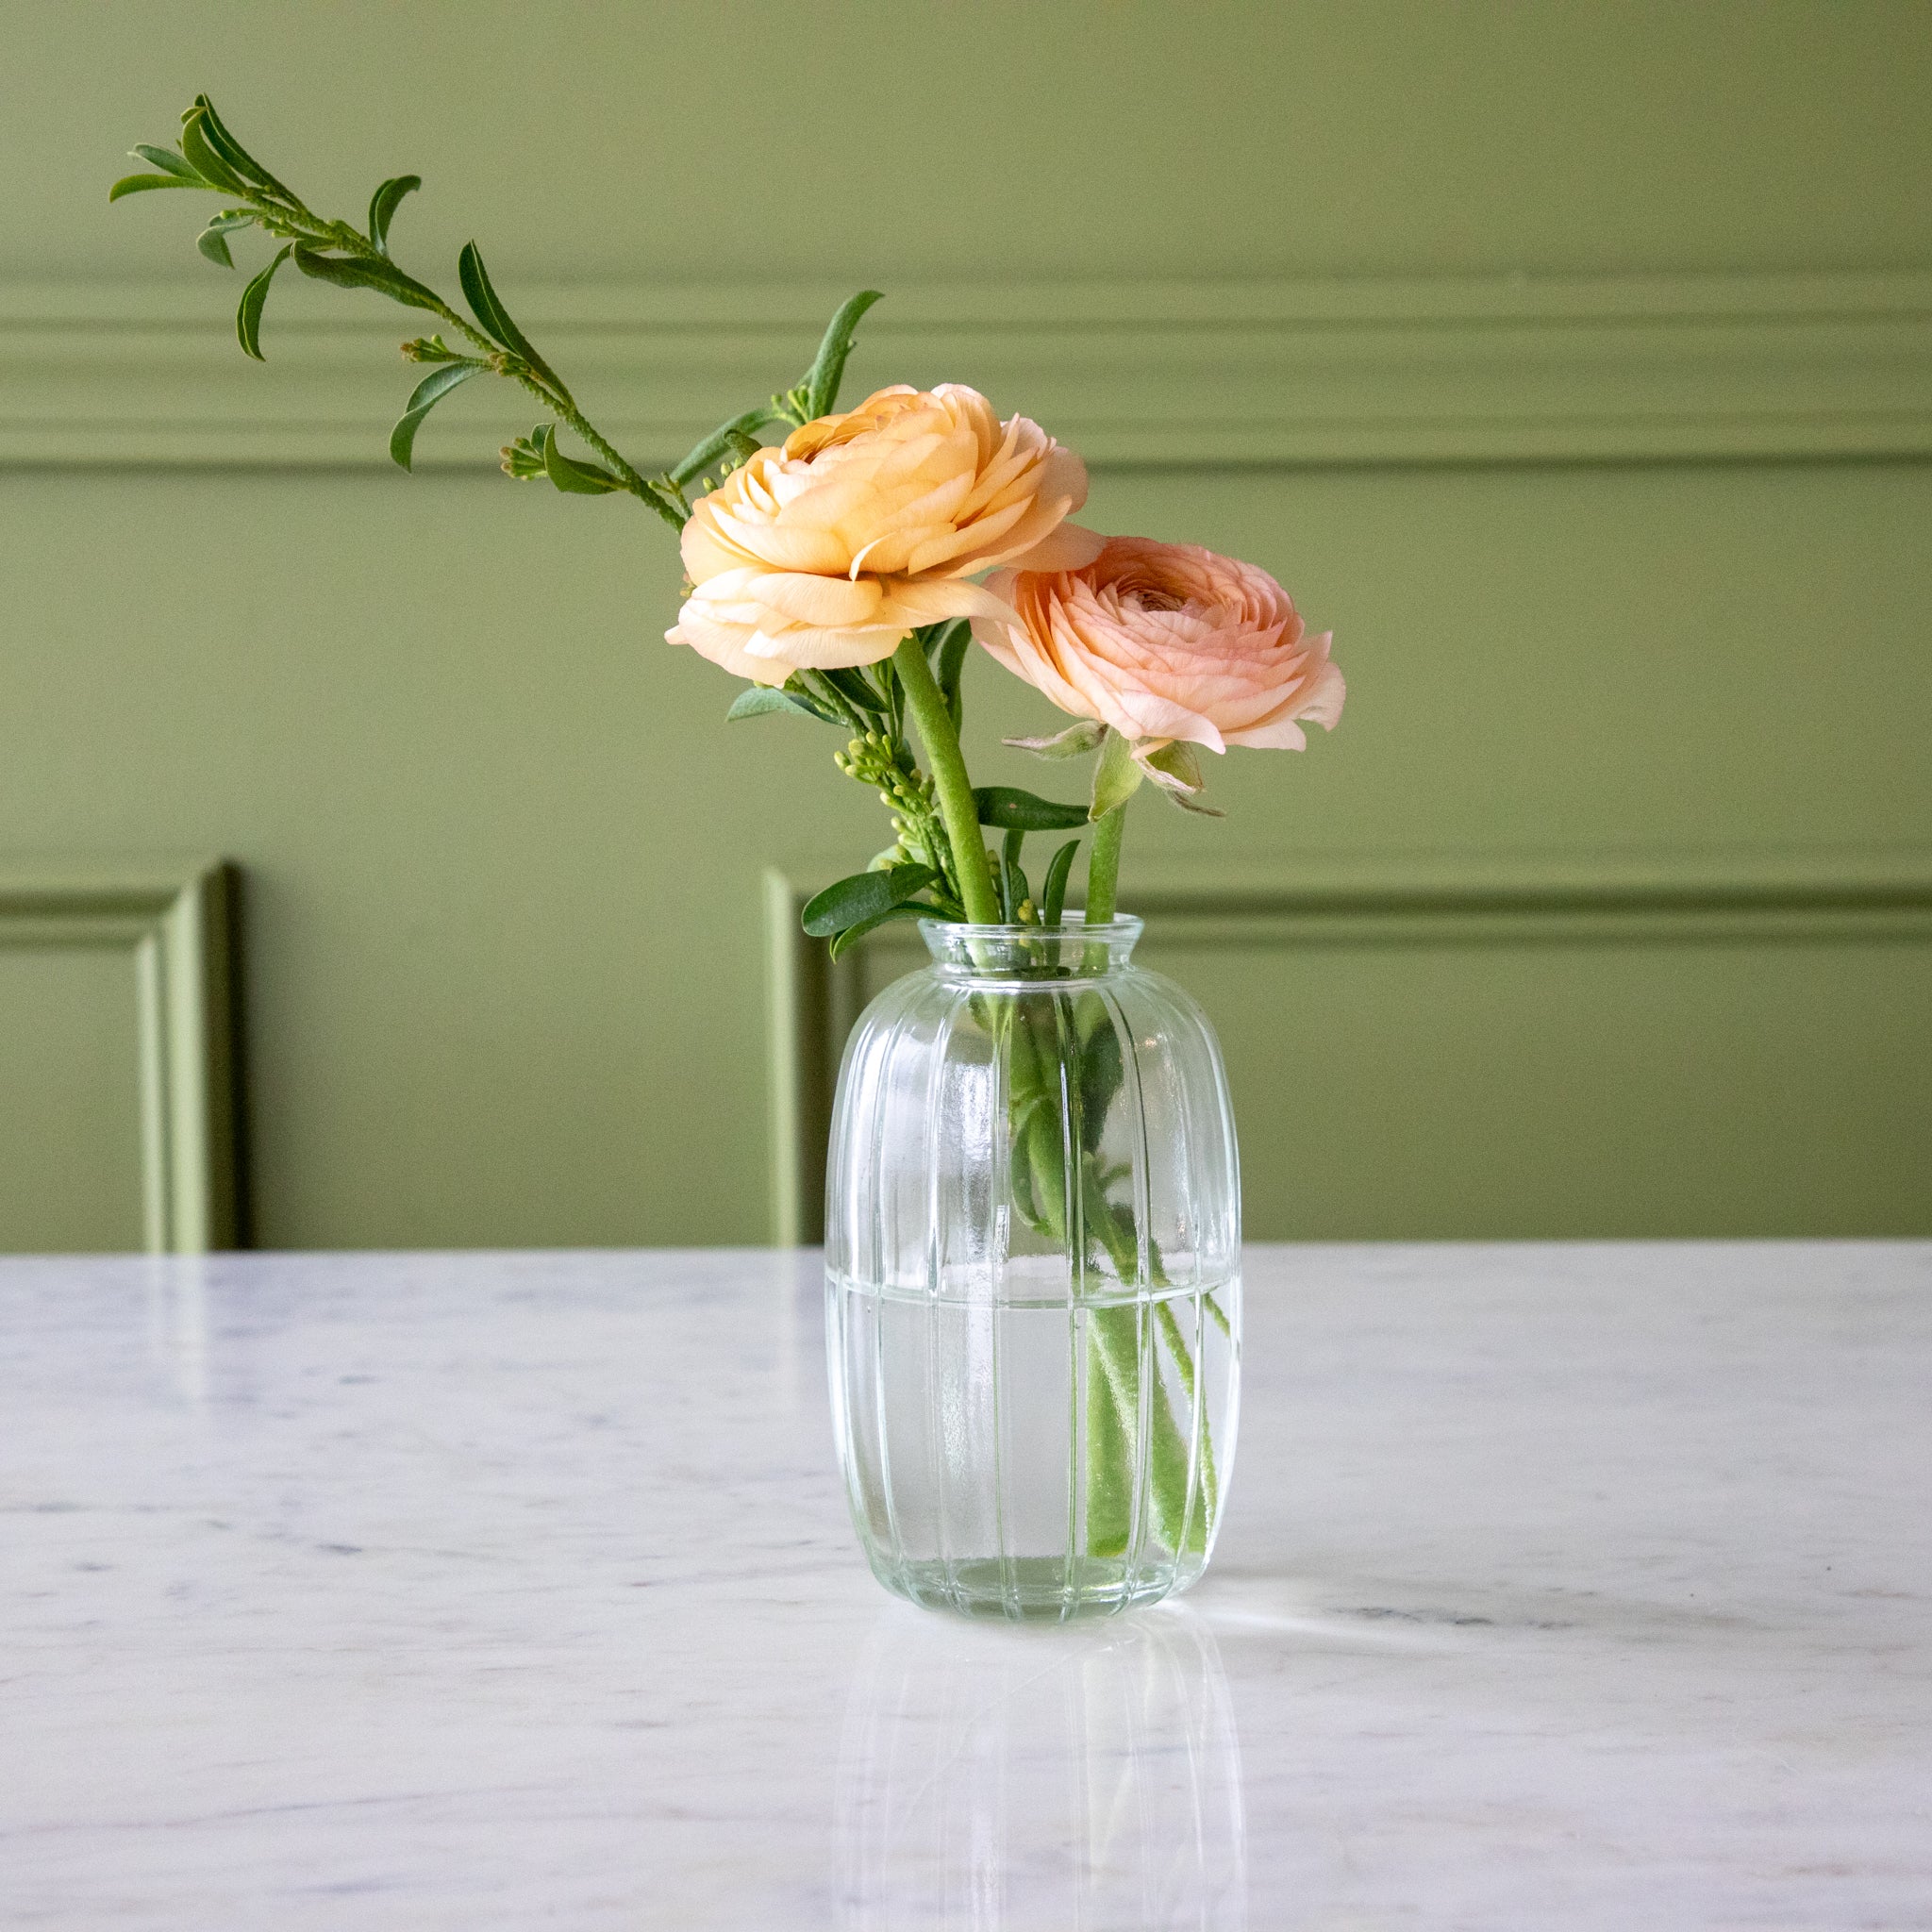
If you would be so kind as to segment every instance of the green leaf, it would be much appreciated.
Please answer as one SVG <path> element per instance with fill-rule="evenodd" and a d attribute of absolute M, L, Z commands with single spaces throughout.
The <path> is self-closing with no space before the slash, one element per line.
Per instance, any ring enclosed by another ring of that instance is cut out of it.
<path fill-rule="evenodd" d="M 1058 733 L 1047 736 L 1005 738 L 1001 741 L 1007 746 L 1025 751 L 1045 758 L 1057 759 L 1069 758 L 1094 751 L 1101 743 L 1108 727 L 1096 721 L 1082 719 Z"/>
<path fill-rule="evenodd" d="M 1176 740 L 1143 757 L 1141 760 L 1149 777 L 1157 784 L 1171 791 L 1197 792 L 1203 789 L 1204 783 L 1196 751 L 1191 743 Z"/>
<path fill-rule="evenodd" d="M 228 239 L 239 228 L 253 228 L 258 218 L 252 208 L 224 208 L 195 238 L 195 245 L 219 269 L 233 269 L 237 259 L 228 251 Z"/>
<path fill-rule="evenodd" d="M 232 261 L 225 258 L 225 243 L 223 257 L 217 258 L 206 244 L 209 237 L 223 238 L 231 233 L 255 225 L 259 219 L 254 211 L 246 209 L 228 209 L 220 211 L 210 219 L 201 236 L 197 237 L 197 243 L 211 259 L 221 259 L 224 265 L 232 266 Z"/>
<path fill-rule="evenodd" d="M 1072 864 L 1080 842 L 1077 838 L 1068 841 L 1056 852 L 1045 876 L 1041 908 L 1042 924 L 1050 928 L 1058 926 L 1062 917 L 1066 888 Z"/>
<path fill-rule="evenodd" d="M 972 640 L 971 625 L 964 620 L 957 620 L 941 632 L 933 654 L 935 678 L 945 700 L 956 732 L 963 727 L 963 702 L 962 680 L 963 667 Z"/>
<path fill-rule="evenodd" d="M 162 189 L 201 189 L 219 192 L 216 184 L 168 174 L 135 174 L 121 178 L 110 186 L 108 198 L 111 203 L 130 194 Z"/>
<path fill-rule="evenodd" d="M 252 192 L 253 183 L 225 161 L 208 138 L 205 113 L 192 109 L 182 125 L 181 152 L 202 180 L 225 192 L 246 195 Z"/>
<path fill-rule="evenodd" d="M 766 715 L 790 712 L 805 713 L 805 707 L 800 703 L 795 703 L 779 688 L 753 685 L 739 693 L 725 713 L 725 723 Z"/>
<path fill-rule="evenodd" d="M 1105 1127 L 1107 1112 L 1122 1084 L 1124 1069 L 1121 1040 L 1110 1013 L 1104 1015 L 1080 1055 L 1080 1079 L 1081 1142 L 1090 1154 L 1099 1147 Z"/>
<path fill-rule="evenodd" d="M 1086 809 L 1079 806 L 1049 801 L 1023 789 L 1008 787 L 984 787 L 974 791 L 980 824 L 1022 831 L 1062 829 L 1084 825 L 1089 818 Z"/>
<path fill-rule="evenodd" d="M 1129 741 L 1113 731 L 1108 730 L 1094 772 L 1091 802 L 1087 818 L 1095 822 L 1130 798 L 1142 783 L 1145 774 L 1133 757 Z"/>
<path fill-rule="evenodd" d="M 821 668 L 817 674 L 836 689 L 858 708 L 882 718 L 890 715 L 890 706 L 859 670 L 852 668 Z"/>
<path fill-rule="evenodd" d="M 804 691 L 824 708 L 828 714 L 852 729 L 862 732 L 866 729 L 866 714 L 854 708 L 822 670 L 810 669 L 793 674 L 787 681 L 787 689 Z"/>
<path fill-rule="evenodd" d="M 1204 786 L 1198 755 L 1193 745 L 1182 741 L 1174 741 L 1144 758 L 1142 764 L 1147 775 L 1174 805 L 1190 811 L 1218 818 L 1226 816 L 1222 810 L 1199 802 Z"/>
<path fill-rule="evenodd" d="M 442 305 L 435 293 L 387 261 L 364 258 L 325 254 L 309 243 L 297 243 L 294 248 L 296 266 L 305 275 L 344 288 L 369 288 L 403 304 L 441 313 Z"/>
<path fill-rule="evenodd" d="M 1018 923 L 1020 906 L 1031 897 L 1030 887 L 1020 863 L 1025 832 L 1024 828 L 1016 827 L 1008 831 L 1003 846 L 999 875 L 1005 918 L 1008 924 Z"/>
<path fill-rule="evenodd" d="M 805 392 L 805 404 L 808 419 L 827 415 L 835 408 L 845 365 L 858 324 L 868 309 L 883 297 L 880 291 L 862 291 L 845 301 L 828 325 L 809 373 L 800 387 Z"/>
<path fill-rule="evenodd" d="M 563 395 L 568 391 L 511 319 L 496 294 L 475 242 L 467 242 L 459 258 L 459 277 L 463 291 L 480 326 L 502 345 L 517 355 Z"/>
<path fill-rule="evenodd" d="M 463 382 L 486 370 L 487 365 L 474 359 L 441 366 L 419 383 L 409 397 L 405 412 L 391 430 L 389 447 L 392 460 L 407 471 L 412 468 L 413 442 L 419 427 L 436 403 Z"/>
<path fill-rule="evenodd" d="M 420 175 L 408 175 L 385 180 L 375 192 L 370 203 L 368 221 L 368 237 L 381 254 L 388 256 L 388 231 L 395 211 L 405 197 L 422 185 Z"/>
<path fill-rule="evenodd" d="M 532 440 L 540 442 L 546 475 L 555 487 L 567 493 L 600 495 L 622 490 L 623 485 L 615 475 L 599 466 L 575 461 L 560 450 L 555 425 L 545 425 Z"/>
<path fill-rule="evenodd" d="M 192 186 L 209 186 L 183 158 L 172 150 L 146 144 L 138 144 L 128 152 L 134 157 L 145 160 L 162 172 L 181 178 Z"/>
<path fill-rule="evenodd" d="M 787 695 L 805 706 L 811 714 L 824 722 L 845 728 L 848 721 L 835 707 L 827 703 L 822 693 L 808 689 L 806 674 L 794 672 L 786 681 L 783 689 Z"/>
<path fill-rule="evenodd" d="M 1184 792 L 1168 791 L 1162 794 L 1176 807 L 1190 812 L 1224 820 L 1227 815 L 1223 809 L 1203 803 L 1195 796 Z"/>
<path fill-rule="evenodd" d="M 226 128 L 207 94 L 200 94 L 188 115 L 192 116 L 198 109 L 200 128 L 207 141 L 229 169 L 245 179 L 271 191 L 291 205 L 299 206 L 291 192 L 249 154 Z"/>
<path fill-rule="evenodd" d="M 831 937 L 828 956 L 835 962 L 854 944 L 878 927 L 896 921 L 935 917 L 939 909 L 926 904 L 914 902 L 898 905 L 874 917 L 847 927 Z"/>
<path fill-rule="evenodd" d="M 788 689 L 753 685 L 740 693 L 727 710 L 726 722 L 787 712 L 834 724 L 841 722 L 805 694 Z"/>
<path fill-rule="evenodd" d="M 724 456 L 737 453 L 741 441 L 750 439 L 756 431 L 774 419 L 770 405 L 762 405 L 746 411 L 720 426 L 692 448 L 669 474 L 673 482 L 681 487 L 703 474 Z"/>
<path fill-rule="evenodd" d="M 869 871 L 843 878 L 814 896 L 803 909 L 802 922 L 805 932 L 811 937 L 830 937 L 862 922 L 874 920 L 907 901 L 939 876 L 931 867 L 907 863 L 883 872 Z"/>
<path fill-rule="evenodd" d="M 278 269 L 292 252 L 292 244 L 285 244 L 264 269 L 252 279 L 243 291 L 237 312 L 237 334 L 242 349 L 256 359 L 266 360 L 259 346 L 259 329 L 262 311 L 270 283 Z"/>

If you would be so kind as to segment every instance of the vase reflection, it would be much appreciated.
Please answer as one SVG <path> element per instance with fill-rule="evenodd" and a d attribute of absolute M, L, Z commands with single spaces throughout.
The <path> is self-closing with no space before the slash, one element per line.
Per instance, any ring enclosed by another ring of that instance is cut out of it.
<path fill-rule="evenodd" d="M 1090 1928 L 1151 1925 L 1227 1931 L 1247 1925 L 1240 1749 L 1224 1676 L 1211 1634 L 1185 1607 L 1171 1604 L 1112 1624 L 1033 1629 L 959 1625 L 893 1606 L 876 1624 L 848 1699 L 836 1800 L 841 1923 L 856 1932 L 910 1932 L 910 1928 Z"/>

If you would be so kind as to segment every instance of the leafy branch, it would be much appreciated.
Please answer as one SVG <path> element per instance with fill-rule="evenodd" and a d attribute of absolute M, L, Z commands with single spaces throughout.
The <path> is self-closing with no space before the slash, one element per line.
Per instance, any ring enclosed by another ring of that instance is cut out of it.
<path fill-rule="evenodd" d="M 757 432 L 771 423 L 801 424 L 832 409 L 858 322 L 879 294 L 865 291 L 843 305 L 828 328 L 810 370 L 799 384 L 723 425 L 669 471 L 648 479 L 588 420 L 566 384 L 521 329 L 499 296 L 474 241 L 460 251 L 458 278 L 468 315 L 395 263 L 391 251 L 390 227 L 404 199 L 422 185 L 416 175 L 383 180 L 372 196 L 364 229 L 318 215 L 235 139 L 204 93 L 184 112 L 178 150 L 142 144 L 131 151 L 153 171 L 125 175 L 111 187 L 109 200 L 154 190 L 193 190 L 216 193 L 233 204 L 217 211 L 197 238 L 198 252 L 217 266 L 235 267 L 229 238 L 255 226 L 284 244 L 243 291 L 237 311 L 237 336 L 243 352 L 261 361 L 260 326 L 268 292 L 281 265 L 291 259 L 301 274 L 343 288 L 364 288 L 436 316 L 466 344 L 453 348 L 441 332 L 402 345 L 407 359 L 436 365 L 417 385 L 390 437 L 390 456 L 405 470 L 411 468 L 416 432 L 437 404 L 474 376 L 487 373 L 514 381 L 557 418 L 504 448 L 502 468 L 514 478 L 540 477 L 571 494 L 629 493 L 678 530 L 691 516 L 689 490 L 706 491 L 757 450 Z M 586 463 L 562 451 L 558 426 L 567 426 L 603 460 Z"/>
<path fill-rule="evenodd" d="M 436 317 L 446 329 L 402 343 L 406 359 L 427 367 L 389 436 L 391 458 L 408 471 L 419 428 L 442 399 L 482 374 L 513 381 L 554 416 L 501 450 L 504 472 L 576 495 L 629 494 L 681 531 L 693 504 L 759 450 L 758 432 L 773 425 L 799 426 L 833 412 L 859 323 L 881 294 L 859 291 L 833 315 L 807 374 L 796 384 L 721 424 L 673 467 L 646 477 L 586 417 L 567 384 L 521 329 L 495 289 L 475 242 L 463 246 L 457 270 L 467 314 L 400 266 L 391 254 L 391 226 L 404 200 L 423 184 L 415 174 L 385 178 L 372 194 L 364 228 L 319 215 L 240 143 L 203 93 L 183 115 L 178 150 L 142 144 L 131 152 L 149 168 L 113 183 L 109 202 L 142 192 L 189 190 L 215 193 L 225 201 L 196 238 L 199 253 L 214 265 L 233 270 L 232 237 L 253 227 L 283 244 L 242 291 L 235 325 L 242 350 L 260 361 L 262 312 L 276 274 L 291 258 L 301 274 L 343 289 L 365 289 Z M 891 658 L 869 668 L 797 671 L 781 689 L 753 685 L 731 705 L 731 720 L 790 711 L 834 724 L 850 734 L 839 769 L 875 791 L 891 812 L 896 842 L 865 872 L 830 887 L 806 909 L 807 930 L 832 938 L 835 955 L 887 920 L 923 915 L 959 920 L 974 904 L 989 918 L 994 878 L 1010 919 L 1017 902 L 1033 910 L 1017 860 L 1024 830 L 1081 822 L 1085 813 L 1009 791 L 953 796 L 921 770 L 907 730 L 909 698 L 899 670 Z M 925 626 L 907 647 L 920 652 L 921 684 L 943 705 L 922 727 L 930 744 L 934 722 L 957 748 L 968 627 L 963 622 Z M 996 860 L 970 835 L 975 804 L 982 823 L 1008 830 L 1007 849 Z M 558 431 L 566 426 L 602 460 L 585 462 L 563 450 Z M 1070 846 L 1054 867 L 1062 891 Z M 1050 885 L 1045 901 L 1058 911 L 1058 891 Z"/>
<path fill-rule="evenodd" d="M 629 492 L 678 528 L 689 515 L 682 503 L 644 478 L 585 417 L 569 389 L 519 327 L 496 291 L 474 241 L 460 252 L 458 276 L 469 315 L 397 265 L 391 253 L 390 226 L 404 198 L 422 184 L 413 174 L 384 180 L 372 195 L 365 230 L 316 214 L 233 137 L 204 94 L 183 114 L 179 152 L 142 144 L 132 152 L 158 172 L 125 176 L 110 189 L 109 201 L 139 192 L 183 189 L 218 192 L 238 204 L 219 211 L 196 240 L 200 252 L 214 264 L 233 268 L 230 236 L 254 225 L 285 244 L 245 288 L 237 311 L 237 335 L 243 352 L 261 360 L 260 321 L 271 283 L 286 260 L 312 278 L 344 288 L 364 288 L 436 316 L 462 337 L 475 354 L 452 349 L 440 335 L 405 344 L 406 358 L 441 365 L 418 385 L 391 438 L 391 455 L 404 468 L 410 467 L 416 430 L 437 402 L 475 375 L 489 373 L 512 380 L 550 409 L 610 466 L 579 463 L 558 453 L 542 470 L 559 487 L 579 493 Z"/>

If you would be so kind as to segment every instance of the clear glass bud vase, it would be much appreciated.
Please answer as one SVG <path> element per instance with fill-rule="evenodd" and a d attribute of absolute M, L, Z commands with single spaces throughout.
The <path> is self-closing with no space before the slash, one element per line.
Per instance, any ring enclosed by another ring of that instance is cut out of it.
<path fill-rule="evenodd" d="M 1091 929 L 1073 919 L 1058 930 L 921 922 L 934 963 L 890 985 L 860 1017 L 843 1054 L 829 1155 L 826 1242 L 828 1351 L 834 1421 L 855 1523 L 875 1575 L 914 1602 L 978 1616 L 1066 1619 L 1147 1604 L 1192 1582 L 1208 1562 L 1235 1450 L 1240 1348 L 1240 1197 L 1235 1133 L 1219 1048 L 1207 1018 L 1179 987 L 1129 962 L 1141 923 L 1126 917 Z"/>

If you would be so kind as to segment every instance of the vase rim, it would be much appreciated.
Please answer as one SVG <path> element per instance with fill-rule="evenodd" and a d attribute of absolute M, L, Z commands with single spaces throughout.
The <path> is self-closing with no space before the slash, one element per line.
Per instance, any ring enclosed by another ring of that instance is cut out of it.
<path fill-rule="evenodd" d="M 1056 926 L 919 920 L 919 929 L 935 962 L 941 968 L 980 976 L 1030 975 L 1046 970 L 1062 978 L 1071 972 L 1082 977 L 1124 967 L 1143 929 L 1142 919 L 1125 914 L 1090 925 L 1081 912 L 1067 913 Z M 1104 963 L 1093 957 L 1095 949 L 1105 947 Z"/>

